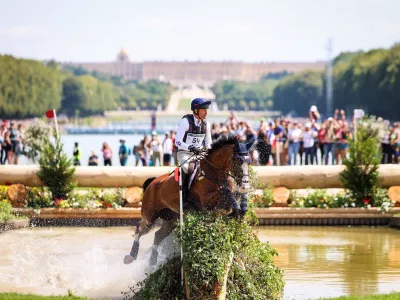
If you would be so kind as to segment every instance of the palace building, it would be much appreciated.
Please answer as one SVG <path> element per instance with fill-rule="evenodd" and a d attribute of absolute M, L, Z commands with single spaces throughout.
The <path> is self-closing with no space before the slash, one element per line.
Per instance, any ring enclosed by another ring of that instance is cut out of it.
<path fill-rule="evenodd" d="M 264 75 L 270 73 L 276 73 L 286 71 L 292 73 L 303 71 L 308 69 L 317 70 L 324 70 L 326 62 L 322 61 L 308 62 L 262 62 L 250 63 L 234 61 L 155 61 L 131 62 L 128 53 L 123 47 L 118 54 L 115 61 L 108 62 L 88 63 L 67 63 L 69 64 L 82 67 L 90 71 L 96 71 L 112 75 L 124 77 L 127 80 L 132 80 L 145 81 L 153 79 L 168 82 L 175 86 L 182 86 L 201 85 L 210 86 L 220 80 L 235 80 L 249 82 L 257 81 Z"/>

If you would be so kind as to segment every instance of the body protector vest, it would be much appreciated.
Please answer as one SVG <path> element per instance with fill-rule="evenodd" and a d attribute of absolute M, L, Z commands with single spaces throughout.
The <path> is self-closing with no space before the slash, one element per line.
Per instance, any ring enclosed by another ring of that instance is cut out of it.
<path fill-rule="evenodd" d="M 200 126 L 196 126 L 195 123 L 194 116 L 191 114 L 189 114 L 182 117 L 187 119 L 189 123 L 189 128 L 186 132 L 183 138 L 183 142 L 190 145 L 200 148 L 204 147 L 205 143 L 205 137 L 207 128 L 207 124 L 206 121 L 201 121 Z"/>

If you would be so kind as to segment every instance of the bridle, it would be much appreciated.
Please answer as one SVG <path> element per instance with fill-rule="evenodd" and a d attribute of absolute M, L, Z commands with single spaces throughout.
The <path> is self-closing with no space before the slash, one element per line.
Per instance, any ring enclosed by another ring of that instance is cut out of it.
<path fill-rule="evenodd" d="M 227 158 L 222 167 L 219 167 L 212 163 L 206 156 L 207 155 L 202 155 L 199 160 L 202 161 L 203 161 L 209 165 L 215 170 L 217 171 L 221 171 L 229 158 Z M 203 172 L 202 176 L 208 179 L 218 185 L 224 183 L 225 179 L 223 178 L 222 180 L 217 177 L 211 177 L 207 175 Z M 247 174 L 243 173 L 241 176 L 232 174 L 229 175 L 233 178 L 237 184 L 240 179 L 242 183 L 247 183 L 250 181 L 244 181 L 243 178 L 245 176 L 249 177 L 249 174 Z"/>

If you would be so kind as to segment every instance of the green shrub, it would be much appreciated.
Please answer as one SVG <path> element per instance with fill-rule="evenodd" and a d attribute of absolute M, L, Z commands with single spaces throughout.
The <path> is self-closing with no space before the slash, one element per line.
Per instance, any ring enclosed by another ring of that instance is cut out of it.
<path fill-rule="evenodd" d="M 39 162 L 40 168 L 38 176 L 51 192 L 53 199 L 65 199 L 71 192 L 75 186 L 75 169 L 72 162 L 63 151 L 63 145 L 59 139 L 55 137 L 55 141 L 46 140 L 43 146 Z"/>
<path fill-rule="evenodd" d="M 0 202 L 0 222 L 4 222 L 8 221 L 13 218 L 12 209 L 12 207 L 9 201 L 5 199 L 1 199 Z"/>
<path fill-rule="evenodd" d="M 225 271 L 225 267 L 232 252 L 234 258 L 229 272 L 227 286 L 227 299 L 281 299 L 284 285 L 282 270 L 273 265 L 273 258 L 278 253 L 267 243 L 261 243 L 247 222 L 208 213 L 192 213 L 185 215 L 183 233 L 180 237 L 179 227 L 174 231 L 178 241 L 182 244 L 184 254 L 183 267 L 190 290 L 192 299 L 211 299 L 211 292 L 215 289 L 217 282 L 221 282 Z M 180 280 L 181 276 L 181 268 L 180 257 L 170 260 L 154 273 L 131 289 L 130 293 L 126 294 L 126 299 L 183 299 Z"/>
<path fill-rule="evenodd" d="M 27 187 L 27 195 L 26 202 L 28 207 L 35 208 L 35 209 L 42 208 L 51 207 L 54 205 L 50 192 L 46 189 L 42 187 L 41 188 L 37 187 Z"/>
<path fill-rule="evenodd" d="M 8 191 L 8 186 L 0 186 L 0 200 L 9 200 Z"/>
<path fill-rule="evenodd" d="M 39 160 L 42 149 L 49 137 L 51 129 L 47 122 L 39 119 L 25 129 L 24 134 L 24 140 L 23 144 L 24 146 L 23 151 L 23 155 L 35 163 Z"/>
<path fill-rule="evenodd" d="M 349 141 L 349 156 L 342 161 L 346 168 L 340 174 L 340 178 L 345 188 L 351 191 L 357 206 L 362 207 L 367 200 L 374 207 L 374 195 L 378 186 L 378 170 L 381 156 L 380 151 L 380 143 L 379 139 L 380 133 L 380 127 L 374 128 L 371 124 L 371 118 L 365 118 L 358 126 L 356 135 Z"/>
<path fill-rule="evenodd" d="M 251 207 L 255 207 L 264 208 L 269 207 L 274 203 L 274 199 L 273 194 L 274 187 L 269 185 L 268 187 L 263 190 L 262 195 L 252 193 L 249 200 L 249 204 Z"/>
<path fill-rule="evenodd" d="M 374 206 L 379 207 L 381 211 L 387 212 L 393 207 L 395 202 L 394 201 L 392 202 L 389 197 L 388 195 L 388 191 L 387 189 L 377 188 L 374 195 L 374 202 L 373 200 Z"/>

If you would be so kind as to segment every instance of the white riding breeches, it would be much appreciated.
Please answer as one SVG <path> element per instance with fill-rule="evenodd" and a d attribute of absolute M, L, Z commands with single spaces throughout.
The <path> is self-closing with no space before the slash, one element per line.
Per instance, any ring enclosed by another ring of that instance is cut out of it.
<path fill-rule="evenodd" d="M 178 163 L 180 166 L 183 162 L 183 165 L 181 166 L 184 173 L 188 174 L 189 164 L 194 158 L 195 158 L 194 153 L 187 151 L 178 151 L 177 156 Z M 191 157 L 192 156 L 194 157 Z"/>

